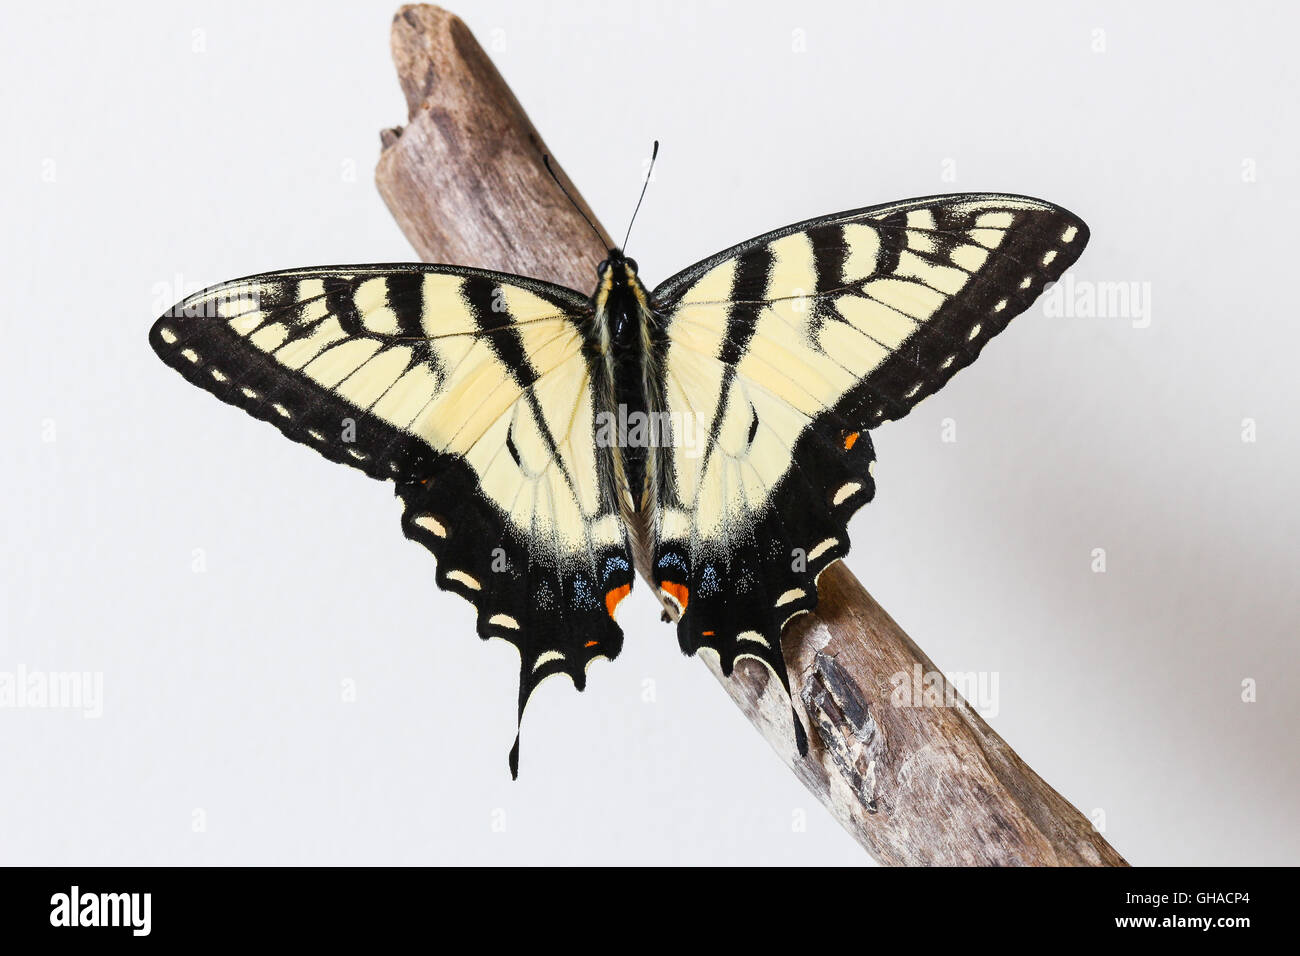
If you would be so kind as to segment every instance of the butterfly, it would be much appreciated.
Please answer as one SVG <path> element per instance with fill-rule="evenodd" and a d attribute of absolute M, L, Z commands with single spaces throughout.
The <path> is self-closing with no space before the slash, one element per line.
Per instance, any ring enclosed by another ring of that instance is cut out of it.
<path fill-rule="evenodd" d="M 716 652 L 725 675 L 746 656 L 765 664 L 790 693 L 781 640 L 786 623 L 816 606 L 819 573 L 849 552 L 848 519 L 874 495 L 872 428 L 903 416 L 943 385 L 1078 258 L 1090 235 L 1082 220 L 1052 203 L 1015 195 L 954 193 L 856 209 L 787 226 L 722 251 L 648 289 L 634 260 L 615 247 L 597 268 L 593 294 L 502 272 L 435 264 L 328 266 L 267 273 L 223 283 L 188 297 L 159 318 L 149 336 L 156 354 L 190 381 L 331 459 L 393 483 L 403 506 L 402 530 L 436 556 L 436 583 L 473 603 L 480 638 L 505 638 L 520 654 L 518 718 L 541 681 L 563 673 L 581 691 L 593 660 L 618 656 L 623 639 L 616 615 L 640 568 L 673 614 L 681 650 Z M 807 735 L 792 707 L 796 744 L 806 755 Z M 508 754 L 512 777 L 518 774 L 519 736 Z"/>

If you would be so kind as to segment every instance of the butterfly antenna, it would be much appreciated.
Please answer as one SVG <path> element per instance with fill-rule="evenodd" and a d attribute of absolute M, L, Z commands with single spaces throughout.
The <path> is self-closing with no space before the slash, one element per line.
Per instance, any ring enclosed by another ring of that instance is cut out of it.
<path fill-rule="evenodd" d="M 626 233 L 622 248 L 626 250 L 628 241 L 632 227 L 640 208 L 653 173 L 653 167 L 656 160 L 659 147 L 659 141 L 655 140 L 653 144 L 652 155 L 643 185 L 641 193 Z"/>
<path fill-rule="evenodd" d="M 544 154 L 544 165 L 547 171 L 569 201 L 587 223 L 596 236 L 602 247 L 606 247 L 606 239 L 587 214 L 569 192 L 552 167 L 549 154 Z"/>

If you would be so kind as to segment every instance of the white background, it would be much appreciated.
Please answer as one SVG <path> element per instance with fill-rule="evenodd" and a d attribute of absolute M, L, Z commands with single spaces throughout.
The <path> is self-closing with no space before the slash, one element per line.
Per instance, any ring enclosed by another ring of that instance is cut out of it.
<path fill-rule="evenodd" d="M 323 460 L 186 383 L 154 357 L 145 339 L 153 317 L 192 288 L 252 272 L 335 261 L 405 261 L 413 256 L 372 186 L 379 128 L 406 120 L 387 47 L 392 1 L 342 3 L 177 3 L 6 5 L 0 38 L 3 162 L 4 601 L 0 669 L 103 672 L 103 718 L 57 709 L 0 709 L 0 862 L 41 864 L 555 862 L 863 864 L 868 859 L 770 751 L 698 662 L 683 659 L 643 585 L 621 609 L 627 642 L 621 659 L 594 668 L 585 694 L 549 681 L 529 709 L 519 783 L 505 768 L 514 729 L 517 657 L 506 644 L 475 639 L 470 606 L 435 589 L 433 556 L 403 539 L 391 489 Z M 877 434 L 879 496 L 853 523 L 850 567 L 943 669 L 998 674 L 996 730 L 1138 864 L 1296 862 L 1297 724 L 1297 352 L 1296 16 L 1283 4 L 753 4 L 465 3 L 458 7 L 604 222 L 618 232 L 632 209 L 650 140 L 664 145 L 632 248 L 651 283 L 729 244 L 797 219 L 872 203 L 951 190 L 1010 190 L 1055 200 L 1086 218 L 1094 238 L 1073 274 L 1078 281 L 1150 283 L 1150 326 L 1131 316 L 1049 316 L 1037 305 L 938 396 Z M 1257 681 L 1258 702 L 1241 702 L 1245 679 Z M 957 442 L 940 441 L 943 419 L 956 422 Z M 1093 573 L 1093 549 L 1105 548 L 1107 572 Z"/>

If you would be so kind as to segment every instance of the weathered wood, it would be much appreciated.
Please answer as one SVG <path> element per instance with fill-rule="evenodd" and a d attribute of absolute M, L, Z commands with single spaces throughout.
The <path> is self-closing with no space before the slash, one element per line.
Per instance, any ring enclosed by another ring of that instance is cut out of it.
<path fill-rule="evenodd" d="M 729 680 L 707 659 L 718 680 L 787 764 L 873 857 L 884 864 L 1059 865 L 1127 865 L 1084 816 L 1033 772 L 960 696 L 952 706 L 894 706 L 895 687 L 921 669 L 944 702 L 956 695 L 932 663 L 843 566 L 837 562 L 820 576 L 820 609 L 791 623 L 783 642 L 796 701 L 808 724 L 811 751 L 806 759 L 795 753 L 785 692 L 762 665 L 743 659 Z M 379 191 L 422 258 L 526 274 L 584 290 L 594 285 L 594 264 L 604 256 L 609 237 L 596 238 L 547 175 L 541 161 L 546 148 L 511 91 L 462 21 L 435 6 L 403 6 L 392 24 L 393 54 L 411 115 L 407 127 L 382 133 L 384 149 L 376 173 Z"/>
<path fill-rule="evenodd" d="M 461 21 L 435 7 L 420 5 L 403 7 L 392 23 L 393 54 L 411 118 L 405 129 L 384 131 L 389 144 L 380 158 L 376 176 L 380 191 L 402 230 L 422 256 L 437 255 L 442 262 L 497 269 L 562 282 L 580 290 L 595 286 L 595 266 L 614 243 L 604 234 L 600 243 L 547 174 L 540 158 L 549 151 L 496 68 Z M 570 192 L 583 203 L 570 180 L 555 166 Z"/>

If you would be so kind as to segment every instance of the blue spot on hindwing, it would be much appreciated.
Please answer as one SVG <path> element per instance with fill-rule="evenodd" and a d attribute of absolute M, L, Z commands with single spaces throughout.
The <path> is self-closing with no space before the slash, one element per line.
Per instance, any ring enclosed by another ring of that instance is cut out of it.
<path fill-rule="evenodd" d="M 585 575 L 579 575 L 574 580 L 573 586 L 574 592 L 574 606 L 580 610 L 594 610 L 599 607 L 591 582 Z"/>
<path fill-rule="evenodd" d="M 717 569 L 713 564 L 707 564 L 702 570 L 697 588 L 697 593 L 702 597 L 708 597 L 719 592 L 719 577 Z"/>
<path fill-rule="evenodd" d="M 687 566 L 683 557 L 678 553 L 674 551 L 667 551 L 659 559 L 657 564 L 660 569 L 671 567 L 675 568 L 683 572 L 687 572 Z"/>
<path fill-rule="evenodd" d="M 630 566 L 627 560 L 621 556 L 613 555 L 605 558 L 603 573 L 603 579 L 607 582 L 621 572 L 626 573 L 630 571 Z"/>

